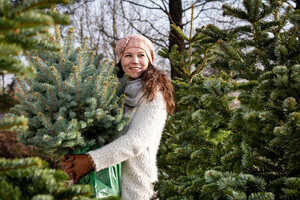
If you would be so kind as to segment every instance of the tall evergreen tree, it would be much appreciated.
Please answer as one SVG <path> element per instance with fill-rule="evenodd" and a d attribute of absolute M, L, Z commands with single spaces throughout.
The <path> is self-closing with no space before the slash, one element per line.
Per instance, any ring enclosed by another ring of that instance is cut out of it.
<path fill-rule="evenodd" d="M 170 118 L 166 133 L 177 137 L 167 138 L 161 150 L 160 166 L 162 166 L 162 179 L 157 183 L 158 197 L 165 199 L 299 199 L 299 175 L 300 169 L 299 160 L 300 108 L 299 104 L 300 96 L 299 88 L 300 84 L 299 63 L 299 14 L 290 6 L 283 1 L 259 1 L 243 0 L 243 8 L 238 9 L 228 5 L 223 6 L 224 14 L 241 20 L 244 24 L 230 31 L 224 31 L 214 26 L 210 25 L 203 29 L 198 29 L 199 33 L 206 35 L 205 40 L 197 40 L 197 44 L 205 43 L 216 44 L 215 59 L 210 66 L 222 72 L 218 77 L 199 78 L 197 83 L 198 89 L 184 97 L 180 96 L 180 102 L 190 98 L 190 105 L 194 105 L 195 109 L 191 109 L 191 114 L 186 114 L 176 118 Z M 191 116 L 199 121 L 194 122 L 198 132 L 206 136 L 203 141 L 199 140 L 198 146 L 191 148 L 192 144 L 196 143 L 196 131 L 187 133 L 180 124 Z M 196 155 L 206 160 L 217 158 L 206 166 L 202 160 L 191 166 Z M 205 153 L 204 145 L 213 140 L 215 146 L 208 147 Z M 238 100 L 234 100 L 234 95 L 238 94 Z M 236 106 L 232 106 L 235 101 L 239 102 Z M 206 155 L 214 155 L 209 158 L 205 158 Z M 187 79 L 179 84 L 186 84 Z M 190 184 L 183 184 L 186 179 Z M 185 137 L 178 137 L 185 133 Z M 190 142 L 188 138 L 193 138 Z M 175 169 L 171 171 L 165 169 Z M 175 195 L 171 193 L 175 191 Z"/>

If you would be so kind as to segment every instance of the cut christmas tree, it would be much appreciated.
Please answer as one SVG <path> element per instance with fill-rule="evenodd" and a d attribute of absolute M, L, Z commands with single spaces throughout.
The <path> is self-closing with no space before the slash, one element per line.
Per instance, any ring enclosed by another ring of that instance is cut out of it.
<path fill-rule="evenodd" d="M 107 60 L 100 57 L 96 57 L 92 51 L 88 51 L 85 44 L 76 49 L 73 40 L 73 29 L 70 29 L 63 46 L 62 50 L 58 53 L 40 51 L 36 53 L 27 53 L 28 58 L 37 69 L 37 73 L 35 79 L 24 80 L 17 78 L 19 85 L 19 91 L 20 104 L 16 105 L 12 111 L 17 114 L 25 115 L 28 119 L 28 130 L 20 132 L 18 138 L 25 145 L 33 145 L 49 153 L 54 153 L 58 155 L 62 155 L 73 152 L 75 149 L 95 146 L 100 147 L 114 139 L 126 124 L 127 120 L 123 116 L 123 108 L 124 104 L 122 94 L 122 84 L 116 76 L 113 62 Z M 52 42 L 56 43 L 55 38 L 51 37 Z"/>

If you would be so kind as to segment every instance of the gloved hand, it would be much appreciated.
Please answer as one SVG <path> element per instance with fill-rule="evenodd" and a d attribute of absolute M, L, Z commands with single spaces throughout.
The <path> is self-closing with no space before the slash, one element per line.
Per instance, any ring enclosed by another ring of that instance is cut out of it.
<path fill-rule="evenodd" d="M 66 154 L 60 164 L 62 168 L 68 175 L 69 179 L 73 179 L 73 182 L 74 184 L 78 182 L 80 178 L 88 173 L 92 170 L 94 169 L 94 163 L 92 159 L 89 155 L 86 154 L 82 155 L 70 155 L 68 154 L 67 156 Z"/>

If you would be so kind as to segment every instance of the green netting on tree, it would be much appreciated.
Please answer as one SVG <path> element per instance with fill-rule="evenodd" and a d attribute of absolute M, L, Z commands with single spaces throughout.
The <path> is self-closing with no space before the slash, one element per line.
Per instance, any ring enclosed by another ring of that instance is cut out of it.
<path fill-rule="evenodd" d="M 42 149 L 48 152 L 52 152 L 60 155 L 71 152 L 75 149 L 93 145 L 101 146 L 110 141 L 117 135 L 127 122 L 123 116 L 124 96 L 122 96 L 122 84 L 124 80 L 119 80 L 116 76 L 116 72 L 114 67 L 114 63 L 100 57 L 96 57 L 92 51 L 87 50 L 85 41 L 81 47 L 74 48 L 73 34 L 74 30 L 70 29 L 68 35 L 65 40 L 62 50 L 58 53 L 41 51 L 36 53 L 27 53 L 29 60 L 37 67 L 37 73 L 35 78 L 30 80 L 22 80 L 18 78 L 20 103 L 14 107 L 11 113 L 28 116 L 28 130 L 19 133 L 19 138 L 20 142 L 26 145 L 33 145 Z M 54 44 L 55 42 L 54 38 L 50 38 Z"/>

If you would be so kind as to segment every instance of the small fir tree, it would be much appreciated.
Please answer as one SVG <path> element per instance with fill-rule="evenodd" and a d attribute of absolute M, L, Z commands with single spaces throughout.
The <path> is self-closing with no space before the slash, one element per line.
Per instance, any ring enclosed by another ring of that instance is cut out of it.
<path fill-rule="evenodd" d="M 99 147 L 111 141 L 120 131 L 123 128 L 127 121 L 123 116 L 124 99 L 121 95 L 122 91 L 122 86 L 119 80 L 116 76 L 113 63 L 100 57 L 96 57 L 92 51 L 86 50 L 85 43 L 76 49 L 73 40 L 73 29 L 70 29 L 68 36 L 67 36 L 62 49 L 59 53 L 54 53 L 41 51 L 36 53 L 28 53 L 29 60 L 37 67 L 37 74 L 35 79 L 27 80 L 17 79 L 21 92 L 19 96 L 22 102 L 12 110 L 18 114 L 24 114 L 29 120 L 29 129 L 19 133 L 19 140 L 26 145 L 33 145 L 49 153 L 52 152 L 59 155 L 70 153 L 76 149 L 94 146 Z M 52 36 L 52 42 L 57 43 Z"/>

